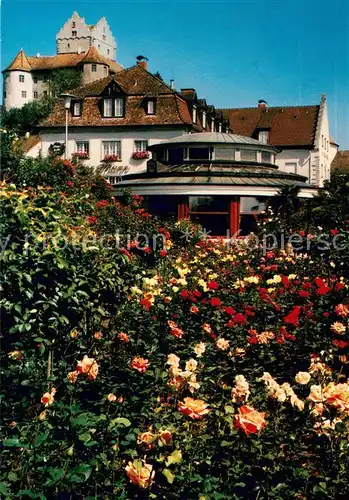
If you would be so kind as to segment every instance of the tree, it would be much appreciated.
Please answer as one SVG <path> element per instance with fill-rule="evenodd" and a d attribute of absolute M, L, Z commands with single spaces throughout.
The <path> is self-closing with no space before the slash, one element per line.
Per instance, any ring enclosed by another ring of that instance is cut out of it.
<path fill-rule="evenodd" d="M 23 136 L 27 132 L 32 132 L 41 120 L 45 118 L 52 112 L 56 99 L 47 97 L 40 100 L 30 102 L 26 104 L 21 108 L 13 108 L 8 111 L 4 111 L 1 118 L 3 127 L 9 130 L 11 130 Z"/>
<path fill-rule="evenodd" d="M 51 75 L 51 84 L 50 82 L 51 89 L 51 93 L 56 96 L 61 93 L 75 88 L 79 86 L 81 82 L 81 74 L 78 70 L 71 68 L 71 69 L 67 68 L 65 69 L 61 69 L 53 71 Z"/>
<path fill-rule="evenodd" d="M 154 76 L 163 81 L 164 81 L 159 71 L 158 70 L 155 74 L 154 72 Z"/>

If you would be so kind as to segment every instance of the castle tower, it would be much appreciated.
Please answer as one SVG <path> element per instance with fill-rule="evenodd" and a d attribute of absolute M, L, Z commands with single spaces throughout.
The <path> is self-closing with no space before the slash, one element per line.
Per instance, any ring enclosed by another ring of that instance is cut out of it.
<path fill-rule="evenodd" d="M 108 76 L 109 72 L 109 65 L 107 65 L 105 60 L 98 51 L 95 46 L 90 47 L 85 56 L 80 63 L 82 71 L 81 81 L 81 85 L 85 85 L 96 80 L 98 80 Z"/>
<path fill-rule="evenodd" d="M 101 55 L 116 61 L 116 43 L 105 17 L 101 18 L 95 25 L 87 25 L 84 18 L 81 18 L 77 12 L 74 12 L 70 19 L 68 19 L 56 36 L 56 50 L 57 54 L 70 53 L 86 53 L 91 46 L 96 47 Z"/>
<path fill-rule="evenodd" d="M 33 99 L 33 80 L 31 70 L 32 69 L 23 49 L 22 48 L 3 74 L 4 88 L 4 106 L 6 110 L 14 107 L 21 107 L 25 104 Z"/>

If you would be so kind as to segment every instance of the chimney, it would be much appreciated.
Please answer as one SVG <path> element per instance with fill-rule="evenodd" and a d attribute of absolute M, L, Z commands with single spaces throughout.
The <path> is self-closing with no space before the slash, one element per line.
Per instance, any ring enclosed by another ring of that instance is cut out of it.
<path fill-rule="evenodd" d="M 37 53 L 36 56 L 38 59 L 40 57 L 40 53 Z"/>
<path fill-rule="evenodd" d="M 262 99 L 258 101 L 258 108 L 268 108 L 268 103 L 264 100 Z"/>
<path fill-rule="evenodd" d="M 137 61 L 137 65 L 138 65 L 145 69 L 146 71 L 147 69 L 147 61 L 143 60 L 144 61 Z"/>
<path fill-rule="evenodd" d="M 171 79 L 170 82 L 170 88 L 173 90 L 175 90 L 174 79 Z"/>

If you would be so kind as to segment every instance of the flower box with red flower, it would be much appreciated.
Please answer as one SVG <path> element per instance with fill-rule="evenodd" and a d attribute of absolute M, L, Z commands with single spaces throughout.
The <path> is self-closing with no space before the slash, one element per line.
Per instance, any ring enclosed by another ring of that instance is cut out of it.
<path fill-rule="evenodd" d="M 106 163 L 110 163 L 114 162 L 119 161 L 119 159 L 118 155 L 114 154 L 108 154 L 107 156 L 106 154 L 102 161 Z"/>
<path fill-rule="evenodd" d="M 136 151 L 138 152 L 134 152 L 132 157 L 135 159 L 139 160 L 148 159 L 149 157 L 149 152 L 147 151 Z"/>
<path fill-rule="evenodd" d="M 84 159 L 89 159 L 89 154 L 86 152 L 75 152 L 73 153 L 72 154 L 72 158 L 75 158 L 83 160 Z"/>

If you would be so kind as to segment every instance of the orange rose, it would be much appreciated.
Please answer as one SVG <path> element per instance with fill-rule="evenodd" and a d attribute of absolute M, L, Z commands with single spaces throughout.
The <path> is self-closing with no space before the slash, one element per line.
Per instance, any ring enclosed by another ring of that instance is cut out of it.
<path fill-rule="evenodd" d="M 267 423 L 265 419 L 265 413 L 259 412 L 252 407 L 253 406 L 245 405 L 240 407 L 238 411 L 238 415 L 234 415 L 233 419 L 233 423 L 234 427 L 240 429 L 247 435 L 258 433 L 266 427 Z"/>
<path fill-rule="evenodd" d="M 75 383 L 78 377 L 78 373 L 79 374 L 77 370 L 71 372 L 69 372 L 67 376 L 68 379 L 71 384 Z"/>
<path fill-rule="evenodd" d="M 135 357 L 132 361 L 130 366 L 141 373 L 145 373 L 147 370 L 150 364 L 148 360 L 142 357 Z"/>
<path fill-rule="evenodd" d="M 340 411 L 348 415 L 349 417 L 349 383 L 344 383 L 336 384 L 332 382 L 326 386 L 323 391 L 323 395 L 326 400 L 327 404 L 336 408 Z"/>
<path fill-rule="evenodd" d="M 100 340 L 103 336 L 102 332 L 98 331 L 100 332 L 95 332 L 93 336 L 96 340 Z"/>
<path fill-rule="evenodd" d="M 295 377 L 295 381 L 299 384 L 302 385 L 306 385 L 310 381 L 311 375 L 307 372 L 298 372 Z"/>
<path fill-rule="evenodd" d="M 211 411 L 208 406 L 204 401 L 200 400 L 196 400 L 190 397 L 186 397 L 183 402 L 178 402 L 178 410 L 182 413 L 186 415 L 195 420 L 198 419 L 202 419 L 204 415 L 205 415 Z"/>
<path fill-rule="evenodd" d="M 138 460 L 132 461 L 134 462 L 129 462 L 125 469 L 127 475 L 131 483 L 132 483 L 142 488 L 148 488 L 152 482 L 155 474 L 154 470 L 152 473 L 152 465 L 148 464 L 144 461 Z"/>
<path fill-rule="evenodd" d="M 149 449 L 153 448 L 154 446 L 152 443 L 155 441 L 156 437 L 152 432 L 148 431 L 149 432 L 140 433 L 137 437 L 137 444 L 143 444 Z"/>
<path fill-rule="evenodd" d="M 161 444 L 162 445 L 167 444 L 171 444 L 172 442 L 172 435 L 171 431 L 167 430 L 162 430 L 159 432 L 159 436 Z"/>
<path fill-rule="evenodd" d="M 89 358 L 89 357 L 85 355 L 82 361 L 79 361 L 77 367 L 77 372 L 79 373 L 86 374 L 89 380 L 95 380 L 98 374 L 98 365 L 95 359 L 93 358 Z"/>
<path fill-rule="evenodd" d="M 115 402 L 117 398 L 116 397 L 113 393 L 109 393 L 111 394 L 108 394 L 107 398 L 109 402 Z"/>
<path fill-rule="evenodd" d="M 172 335 L 177 338 L 182 338 L 184 334 L 183 330 L 179 328 L 177 324 L 174 322 L 170 320 L 168 322 L 170 329 L 171 336 Z"/>
<path fill-rule="evenodd" d="M 125 333 L 124 332 L 120 332 L 118 335 L 118 337 L 121 341 L 126 343 L 130 342 L 129 336 Z"/>
<path fill-rule="evenodd" d="M 50 393 L 48 392 L 43 394 L 42 398 L 41 399 L 41 403 L 45 405 L 45 407 L 51 405 L 54 401 L 54 396 L 56 392 L 56 388 L 52 388 Z"/>

